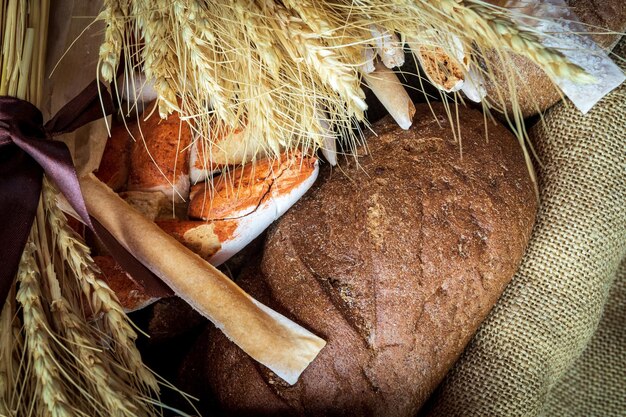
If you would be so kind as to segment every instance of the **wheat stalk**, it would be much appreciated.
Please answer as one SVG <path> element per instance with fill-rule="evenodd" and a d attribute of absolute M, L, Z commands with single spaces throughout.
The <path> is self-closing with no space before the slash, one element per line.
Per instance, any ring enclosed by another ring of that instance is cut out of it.
<path fill-rule="evenodd" d="M 37 397 L 42 403 L 46 414 L 57 417 L 70 416 L 76 416 L 76 411 L 71 408 L 69 398 L 54 355 L 56 350 L 50 336 L 50 329 L 46 313 L 43 306 L 43 296 L 39 282 L 41 278 L 39 268 L 35 261 L 34 254 L 37 248 L 33 242 L 33 237 L 36 233 L 36 226 L 33 226 L 33 231 L 22 256 L 17 279 L 20 284 L 17 293 L 17 299 L 22 307 L 24 327 L 26 338 L 26 346 L 36 382 Z"/>
<path fill-rule="evenodd" d="M 75 233 L 68 225 L 64 215 L 56 205 L 54 192 L 49 183 L 44 181 L 44 199 L 46 203 L 46 214 L 61 257 L 75 276 L 81 289 L 89 303 L 92 314 L 102 320 L 106 335 L 110 338 L 111 350 L 119 359 L 125 374 L 125 379 L 136 381 L 138 387 L 145 388 L 154 392 L 158 392 L 158 384 L 154 376 L 142 363 L 140 354 L 134 343 L 137 336 L 114 293 L 105 282 L 96 277 L 97 268 L 89 254 L 89 249 L 76 237 Z"/>
<path fill-rule="evenodd" d="M 3 335 L 0 339 L 0 415 L 14 415 L 12 409 L 11 398 L 15 388 L 16 372 L 17 368 L 13 353 L 14 349 L 13 330 L 13 307 L 11 302 L 6 302 L 1 311 L 0 316 L 0 335 Z"/>
<path fill-rule="evenodd" d="M 26 246 L 21 258 L 17 276 L 18 290 L 13 289 L 0 314 L 0 416 L 137 416 L 157 415 L 158 399 L 146 398 L 150 394 L 156 394 L 158 388 L 155 378 L 143 365 L 134 343 L 136 335 L 110 290 L 84 280 L 83 273 L 91 274 L 87 280 L 94 279 L 92 263 L 85 246 L 64 247 L 62 241 L 68 239 L 60 230 L 70 234 L 66 219 L 57 208 L 52 187 L 44 177 L 43 192 Z M 31 102 L 37 106 L 41 105 L 43 72 L 49 4 L 47 0 L 11 1 L 2 3 L 0 18 L 3 32 L 3 50 L 0 77 L 0 91 Z M 105 79 L 113 80 L 119 61 L 119 52 L 127 42 L 128 1 L 124 0 L 107 0 L 100 18 L 109 22 L 105 31 L 106 42 L 101 49 L 100 72 Z M 107 335 L 89 323 L 83 309 L 84 304 L 83 291 L 92 295 L 99 312 L 104 318 Z M 81 268 L 69 268 L 68 257 Z"/>

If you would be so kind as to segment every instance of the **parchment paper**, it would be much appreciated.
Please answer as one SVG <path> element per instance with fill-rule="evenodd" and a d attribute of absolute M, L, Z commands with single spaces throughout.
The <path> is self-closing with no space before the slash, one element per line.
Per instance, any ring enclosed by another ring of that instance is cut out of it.
<path fill-rule="evenodd" d="M 79 93 L 96 77 L 99 46 L 103 40 L 104 26 L 103 22 L 93 23 L 94 19 L 100 12 L 103 3 L 99 0 L 57 0 L 51 3 L 48 40 L 48 54 L 46 64 L 46 78 L 44 82 L 44 96 L 42 109 L 44 120 L 48 120 L 65 104 Z M 69 146 L 79 176 L 92 172 L 99 166 L 108 135 L 106 123 L 110 124 L 110 117 L 106 120 L 102 119 L 89 124 L 71 133 L 59 138 Z"/>

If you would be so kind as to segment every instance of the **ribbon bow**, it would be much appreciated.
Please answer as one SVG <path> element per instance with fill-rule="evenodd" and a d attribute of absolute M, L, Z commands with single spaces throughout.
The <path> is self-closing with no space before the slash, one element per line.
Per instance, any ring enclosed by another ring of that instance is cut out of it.
<path fill-rule="evenodd" d="M 118 243 L 103 226 L 89 216 L 81 191 L 78 179 L 69 150 L 63 142 L 50 140 L 54 136 L 67 133 L 113 112 L 112 100 L 105 86 L 94 81 L 76 97 L 68 103 L 49 121 L 44 126 L 42 113 L 29 102 L 11 97 L 0 97 L 0 309 L 5 301 L 19 266 L 19 262 L 35 216 L 41 192 L 43 173 L 49 176 L 82 220 L 102 241 L 118 263 L 144 287 L 147 293 L 157 297 L 172 293 L 169 288 Z"/>

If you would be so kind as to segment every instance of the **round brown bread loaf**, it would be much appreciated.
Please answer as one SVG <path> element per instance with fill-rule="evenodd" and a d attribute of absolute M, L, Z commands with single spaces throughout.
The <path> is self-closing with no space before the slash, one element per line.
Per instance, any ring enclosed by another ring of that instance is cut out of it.
<path fill-rule="evenodd" d="M 622 0 L 568 0 L 566 2 L 583 24 L 587 25 L 587 32 L 594 33 L 592 37 L 597 44 L 610 50 L 620 37 L 617 33 L 623 33 L 626 29 L 626 3 Z M 526 58 L 515 54 L 511 54 L 511 63 L 517 74 L 515 78 L 515 87 L 518 94 L 519 106 L 525 118 L 543 112 L 558 102 L 562 97 L 557 88 L 546 74 L 536 65 Z M 497 64 L 500 60 L 495 53 L 488 56 L 494 71 L 494 80 L 487 80 L 486 88 L 488 97 L 497 97 L 496 89 L 499 88 L 504 92 L 508 91 L 508 81 L 502 66 Z M 507 5 L 507 0 L 490 0 L 490 2 L 499 6 Z M 512 112 L 512 106 L 507 102 L 507 112 Z"/>
<path fill-rule="evenodd" d="M 498 298 L 515 271 L 529 238 L 536 210 L 536 199 L 517 140 L 501 125 L 490 125 L 486 136 L 481 112 L 463 109 L 459 116 L 462 135 L 462 157 L 441 104 L 435 105 L 436 119 L 426 104 L 417 107 L 415 125 L 404 132 L 388 117 L 373 126 L 377 136 L 368 134 L 369 154 L 356 161 L 350 159 L 292 208 L 269 233 L 261 263 L 244 274 L 238 282 L 251 295 L 326 339 L 328 344 L 292 387 L 249 358 L 216 329 L 210 329 L 187 361 L 187 368 L 202 375 L 199 384 L 209 387 L 228 415 L 345 415 L 412 416 L 447 372 Z"/>

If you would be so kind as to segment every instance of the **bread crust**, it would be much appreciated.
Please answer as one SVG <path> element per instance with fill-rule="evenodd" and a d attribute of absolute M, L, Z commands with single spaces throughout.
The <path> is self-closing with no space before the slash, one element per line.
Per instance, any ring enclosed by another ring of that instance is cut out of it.
<path fill-rule="evenodd" d="M 253 363 L 215 329 L 209 329 L 202 346 L 189 361 L 203 364 L 202 384 L 207 384 L 229 415 L 352 415 L 413 416 L 463 350 L 515 272 L 528 242 L 536 210 L 536 199 L 518 142 L 503 126 L 489 125 L 487 142 L 481 112 L 461 109 L 462 157 L 442 106 L 434 105 L 436 119 L 427 105 L 418 105 L 415 125 L 408 131 L 401 131 L 389 117 L 373 125 L 378 136 L 368 135 L 369 155 L 358 160 L 347 159 L 341 169 L 305 196 L 270 230 L 262 260 L 242 275 L 239 284 L 258 299 L 324 337 L 329 343 L 291 388 L 265 368 Z"/>
<path fill-rule="evenodd" d="M 130 157 L 130 146 L 131 144 L 130 135 L 126 126 L 122 123 L 118 122 L 114 119 L 111 129 L 111 134 L 107 141 L 98 170 L 95 173 L 96 177 L 106 184 L 115 191 L 121 191 L 126 185 L 129 173 Z"/>
<path fill-rule="evenodd" d="M 166 119 L 160 119 L 157 114 L 150 115 L 153 106 L 148 106 L 146 112 L 141 116 L 140 122 L 130 130 L 134 139 L 131 148 L 130 172 L 127 187 L 129 191 L 159 191 L 163 193 L 170 199 L 179 202 L 188 198 L 190 186 L 188 149 L 191 143 L 192 135 L 189 125 L 181 121 L 176 112 L 172 114 Z"/>

